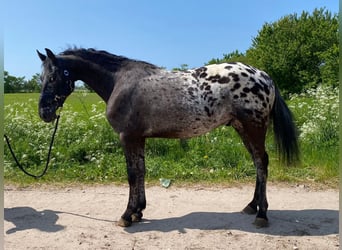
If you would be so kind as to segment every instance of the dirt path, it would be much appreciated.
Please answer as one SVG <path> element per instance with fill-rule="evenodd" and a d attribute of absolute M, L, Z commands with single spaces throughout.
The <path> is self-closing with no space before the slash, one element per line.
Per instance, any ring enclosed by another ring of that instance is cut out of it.
<path fill-rule="evenodd" d="M 256 229 L 253 224 L 254 216 L 242 214 L 238 212 L 252 199 L 253 186 L 246 186 L 239 188 L 179 188 L 172 186 L 168 189 L 160 187 L 149 187 L 146 191 L 148 203 L 144 215 L 144 221 L 129 228 L 121 228 L 114 225 L 126 207 L 128 188 L 121 186 L 82 187 L 29 189 L 20 190 L 5 186 L 5 249 L 110 249 L 292 249 L 338 249 L 339 244 L 338 231 L 338 190 L 315 191 L 305 187 L 284 187 L 270 185 L 268 191 L 270 228 Z"/>

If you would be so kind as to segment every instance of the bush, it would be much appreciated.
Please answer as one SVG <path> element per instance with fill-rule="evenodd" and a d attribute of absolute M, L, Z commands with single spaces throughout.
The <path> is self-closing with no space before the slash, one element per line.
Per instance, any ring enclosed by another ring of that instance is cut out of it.
<path fill-rule="evenodd" d="M 290 99 L 291 103 L 291 108 L 296 111 L 296 118 L 300 134 L 301 140 L 313 146 L 338 146 L 339 110 L 339 89 L 334 87 L 322 85 L 316 88 L 310 89 L 299 95 L 293 94 Z M 306 100 L 306 102 L 300 101 L 302 100 Z"/>

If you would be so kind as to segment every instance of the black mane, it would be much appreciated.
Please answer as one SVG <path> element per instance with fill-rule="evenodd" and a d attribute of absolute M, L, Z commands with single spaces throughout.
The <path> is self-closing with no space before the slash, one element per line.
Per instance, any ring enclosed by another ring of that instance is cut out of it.
<path fill-rule="evenodd" d="M 79 57 L 89 62 L 94 62 L 111 71 L 116 69 L 121 65 L 131 63 L 139 64 L 142 66 L 152 68 L 158 68 L 158 67 L 154 65 L 147 62 L 136 60 L 130 59 L 126 57 L 122 56 L 115 55 L 103 50 L 96 50 L 92 48 L 85 49 L 83 48 L 71 48 L 73 49 L 68 49 L 61 53 L 60 54 L 61 56 L 66 55 L 66 56 L 71 55 Z"/>

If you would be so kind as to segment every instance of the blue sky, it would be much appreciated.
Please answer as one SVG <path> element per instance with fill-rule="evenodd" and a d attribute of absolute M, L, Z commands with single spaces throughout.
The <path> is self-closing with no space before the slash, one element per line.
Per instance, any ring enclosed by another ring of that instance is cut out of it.
<path fill-rule="evenodd" d="M 286 15 L 296 13 L 300 14 L 304 10 L 311 13 L 315 8 L 325 7 L 333 13 L 338 13 L 338 1 L 332 0 L 242 0 L 175 0 L 171 1 L 155 0 L 97 0 L 60 0 L 56 1 L 38 0 L 25 1 L 15 0 L 6 0 L 3 13 L 4 23 L 4 68 L 13 76 L 24 76 L 29 80 L 33 74 L 41 72 L 40 61 L 36 54 L 36 48 L 43 52 L 46 47 L 57 53 L 61 52 L 71 46 L 106 50 L 111 53 L 145 61 L 171 69 L 187 63 L 190 67 L 199 67 L 213 58 L 221 58 L 223 54 L 238 50 L 244 53 L 251 45 L 252 40 L 265 22 L 273 22 Z"/>

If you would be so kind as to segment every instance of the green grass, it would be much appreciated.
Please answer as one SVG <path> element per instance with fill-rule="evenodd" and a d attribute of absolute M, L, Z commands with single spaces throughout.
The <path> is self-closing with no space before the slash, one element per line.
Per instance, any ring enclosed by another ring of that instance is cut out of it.
<path fill-rule="evenodd" d="M 47 175 L 37 182 L 42 183 L 97 183 L 126 182 L 126 176 L 125 161 L 118 137 L 105 119 L 105 105 L 96 94 L 73 93 L 67 100 L 62 111 L 60 123 L 52 154 L 51 164 Z M 255 170 L 250 157 L 237 134 L 231 127 L 221 127 L 211 132 L 199 137 L 188 140 L 186 145 L 182 145 L 180 140 L 170 139 L 148 139 L 146 149 L 146 180 L 153 183 L 162 178 L 168 178 L 177 183 L 218 183 L 255 182 Z M 338 137 L 335 133 L 335 125 L 322 127 L 314 135 L 302 131 L 306 124 L 316 112 L 311 110 L 313 103 L 317 103 L 316 96 L 306 95 L 293 97 L 289 103 L 294 113 L 300 132 L 306 136 L 301 138 L 301 163 L 293 167 L 284 167 L 278 160 L 273 142 L 273 136 L 270 132 L 267 139 L 267 147 L 270 157 L 269 180 L 275 182 L 315 182 L 337 186 L 338 180 Z M 5 94 L 5 132 L 10 138 L 16 153 L 21 162 L 29 171 L 37 173 L 43 168 L 53 128 L 53 124 L 46 124 L 39 119 L 37 109 L 39 94 Z M 5 147 L 5 166 L 4 173 L 6 182 L 26 185 L 37 181 L 21 173 L 15 165 L 7 147 Z M 332 105 L 328 102 L 323 105 Z"/>

